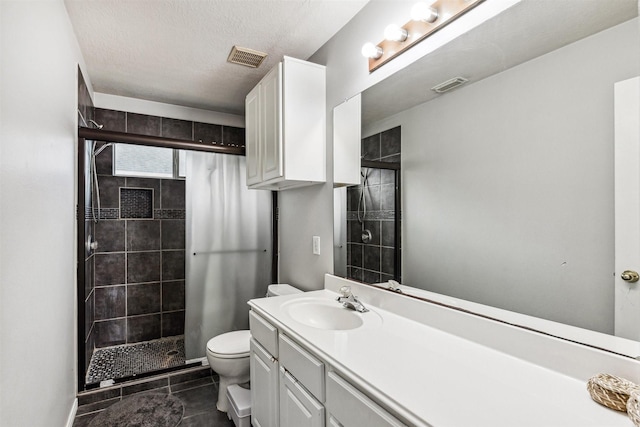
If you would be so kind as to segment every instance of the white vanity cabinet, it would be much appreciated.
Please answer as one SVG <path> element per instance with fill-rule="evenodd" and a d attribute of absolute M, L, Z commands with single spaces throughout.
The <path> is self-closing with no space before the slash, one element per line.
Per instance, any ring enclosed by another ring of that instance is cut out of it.
<path fill-rule="evenodd" d="M 279 190 L 326 182 L 326 96 L 325 67 L 320 65 L 284 56 L 284 60 L 271 70 L 246 97 L 246 142 L 247 184 L 249 188 L 273 190 Z"/>
<path fill-rule="evenodd" d="M 325 404 L 328 412 L 328 425 L 332 426 L 353 427 L 365 426 L 370 427 L 405 427 L 405 425 L 398 420 L 335 372 L 328 372 L 326 379 L 326 400 Z"/>
<path fill-rule="evenodd" d="M 252 310 L 250 314 L 251 342 L 251 365 L 252 426 L 257 427 L 321 427 L 325 426 L 342 427 L 400 427 L 404 425 L 345 379 L 337 372 L 332 371 L 330 366 L 310 351 L 278 329 Z"/>

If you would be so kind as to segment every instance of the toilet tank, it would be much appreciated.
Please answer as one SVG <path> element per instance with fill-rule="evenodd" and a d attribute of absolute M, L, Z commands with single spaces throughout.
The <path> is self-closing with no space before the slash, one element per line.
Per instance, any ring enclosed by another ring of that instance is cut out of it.
<path fill-rule="evenodd" d="M 268 286 L 267 297 L 271 297 L 301 293 L 303 292 L 299 289 L 287 284 L 273 284 Z"/>

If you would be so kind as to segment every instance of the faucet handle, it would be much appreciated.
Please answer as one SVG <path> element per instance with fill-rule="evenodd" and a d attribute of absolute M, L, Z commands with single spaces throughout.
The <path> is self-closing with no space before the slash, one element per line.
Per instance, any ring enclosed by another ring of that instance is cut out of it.
<path fill-rule="evenodd" d="M 342 295 L 342 297 L 347 298 L 351 296 L 352 295 L 351 288 L 350 286 L 344 286 L 340 288 L 339 291 Z"/>

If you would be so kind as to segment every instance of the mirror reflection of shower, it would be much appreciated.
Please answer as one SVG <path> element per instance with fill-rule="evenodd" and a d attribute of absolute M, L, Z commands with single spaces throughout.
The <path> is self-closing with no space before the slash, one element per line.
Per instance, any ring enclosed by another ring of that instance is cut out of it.
<path fill-rule="evenodd" d="M 351 279 L 369 283 L 385 283 L 389 280 L 401 281 L 400 209 L 400 126 L 367 137 L 362 140 L 361 175 L 361 184 L 335 190 L 336 210 L 335 217 L 342 225 L 336 228 L 347 232 L 335 235 L 340 260 L 336 265 L 336 271 Z M 347 251 L 342 251 L 343 241 Z"/>

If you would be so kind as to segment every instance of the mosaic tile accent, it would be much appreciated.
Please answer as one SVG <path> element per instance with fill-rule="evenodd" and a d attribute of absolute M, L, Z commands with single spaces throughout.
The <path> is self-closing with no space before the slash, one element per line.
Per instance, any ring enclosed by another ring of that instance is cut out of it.
<path fill-rule="evenodd" d="M 86 377 L 86 384 L 94 384 L 109 379 L 116 379 L 128 377 L 147 372 L 184 365 L 185 359 L 184 336 L 179 336 L 144 342 L 97 349 L 93 352 Z"/>
<path fill-rule="evenodd" d="M 365 214 L 364 220 L 395 220 L 395 211 L 391 210 L 383 210 L 381 211 L 367 211 L 366 216 Z M 347 211 L 347 220 L 351 220 L 354 221 L 358 220 L 357 212 L 353 211 Z"/>
<path fill-rule="evenodd" d="M 120 191 L 120 217 L 123 218 L 149 219 L 153 218 L 153 189 L 121 188 Z"/>
<path fill-rule="evenodd" d="M 154 209 L 154 219 L 186 219 L 186 210 L 178 209 Z"/>
<path fill-rule="evenodd" d="M 101 208 L 99 212 L 99 219 L 119 219 L 120 210 L 117 208 Z"/>

